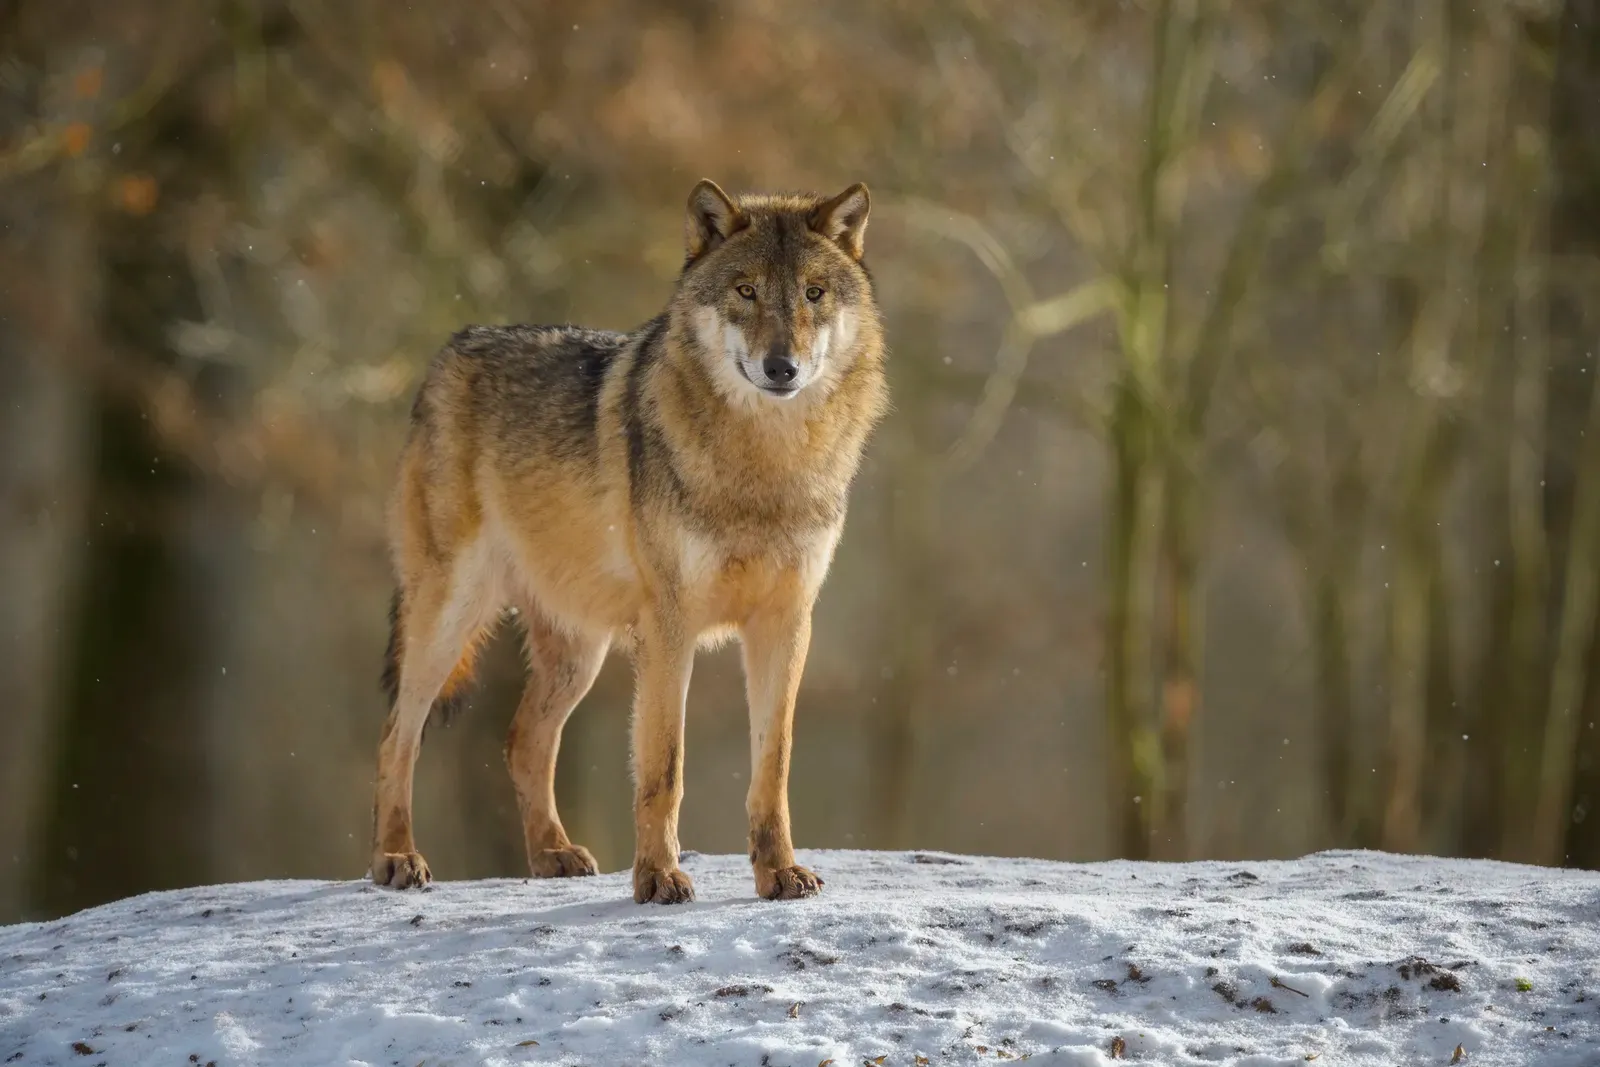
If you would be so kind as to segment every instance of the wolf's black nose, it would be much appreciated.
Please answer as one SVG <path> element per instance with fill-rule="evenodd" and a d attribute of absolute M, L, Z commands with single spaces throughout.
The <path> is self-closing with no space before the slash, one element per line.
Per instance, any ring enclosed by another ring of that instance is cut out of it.
<path fill-rule="evenodd" d="M 791 383 L 798 375 L 799 368 L 797 363 L 787 355 L 769 355 L 763 361 L 763 370 L 768 379 L 776 383 L 785 384 Z"/>

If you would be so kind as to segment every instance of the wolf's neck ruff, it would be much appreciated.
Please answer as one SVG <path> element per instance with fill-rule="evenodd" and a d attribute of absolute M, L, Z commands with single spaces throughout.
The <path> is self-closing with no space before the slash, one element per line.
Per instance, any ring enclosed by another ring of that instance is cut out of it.
<path fill-rule="evenodd" d="M 696 645 L 736 634 L 744 645 L 752 724 L 751 857 L 758 894 L 769 898 L 811 895 L 822 881 L 795 864 L 788 821 L 787 782 L 794 703 L 809 641 L 811 611 L 844 525 L 847 497 L 868 438 L 887 406 L 882 329 L 862 255 L 869 197 L 859 184 L 836 196 L 728 196 L 708 181 L 691 193 L 686 216 L 686 263 L 666 310 L 635 332 L 622 334 L 564 326 L 471 327 L 458 333 L 432 363 L 415 404 L 393 507 L 392 545 L 398 580 L 388 668 L 392 707 L 380 747 L 372 876 L 383 885 L 423 885 L 431 876 L 412 839 L 410 779 L 423 728 L 431 709 L 465 679 L 471 650 L 510 606 L 526 626 L 531 675 L 505 750 L 521 808 L 530 870 L 540 877 L 594 873 L 594 859 L 567 837 L 554 807 L 553 777 L 562 723 L 589 689 L 611 643 L 623 639 L 634 656 L 635 900 L 668 903 L 693 897 L 692 881 L 677 866 L 685 696 Z"/>

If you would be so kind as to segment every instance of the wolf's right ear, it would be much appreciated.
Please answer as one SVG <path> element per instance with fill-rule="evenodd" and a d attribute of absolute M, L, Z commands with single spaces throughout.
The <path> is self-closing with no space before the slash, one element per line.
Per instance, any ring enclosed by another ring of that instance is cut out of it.
<path fill-rule="evenodd" d="M 747 221 L 734 203 L 718 185 L 709 179 L 702 179 L 694 188 L 689 196 L 686 223 L 687 260 L 692 262 L 709 252 L 747 225 Z"/>

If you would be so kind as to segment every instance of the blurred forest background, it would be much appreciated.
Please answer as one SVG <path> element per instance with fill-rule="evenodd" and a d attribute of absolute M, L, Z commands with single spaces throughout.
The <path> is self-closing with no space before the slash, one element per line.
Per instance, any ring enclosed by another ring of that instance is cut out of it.
<path fill-rule="evenodd" d="M 868 250 L 888 322 L 896 410 L 875 439 L 819 615 L 798 717 L 792 805 L 800 847 L 924 848 L 1063 858 L 1275 857 L 1351 845 L 1600 867 L 1600 389 L 1600 15 L 1579 0 L 1099 0 L 813 0 L 604 0 L 405 5 L 366 0 L 13 0 L 0 6 L 0 922 L 53 915 L 150 888 L 269 876 L 360 877 L 366 866 L 389 577 L 381 519 L 412 390 L 432 353 L 462 323 L 571 321 L 625 330 L 659 310 L 680 264 L 684 199 L 703 175 L 731 189 L 872 187 Z M 430 735 L 418 770 L 418 843 L 444 879 L 524 873 L 513 794 L 499 754 L 520 679 L 512 632 L 497 642 L 468 714 Z M 613 871 L 631 858 L 627 661 L 617 655 L 567 729 L 558 785 L 568 829 Z M 747 731 L 736 650 L 702 656 L 691 693 L 683 843 L 702 852 L 743 850 Z"/>

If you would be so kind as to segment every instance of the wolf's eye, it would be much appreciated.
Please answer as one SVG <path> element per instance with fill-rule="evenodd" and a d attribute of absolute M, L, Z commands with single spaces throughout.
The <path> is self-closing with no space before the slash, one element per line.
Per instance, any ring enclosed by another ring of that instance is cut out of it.
<path fill-rule="evenodd" d="M 820 301 L 825 292 L 820 286 L 812 286 L 807 288 L 806 292 L 806 296 L 809 301 L 814 302 Z"/>
<path fill-rule="evenodd" d="M 743 298 L 749 300 L 755 299 L 756 293 L 754 287 L 748 284 L 741 284 L 736 287 L 736 292 Z"/>

